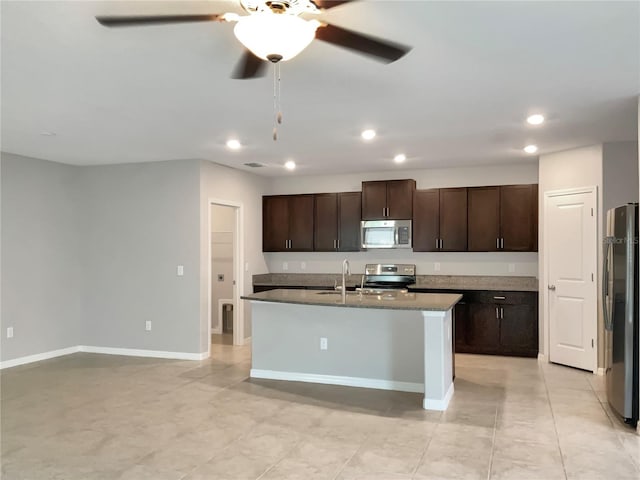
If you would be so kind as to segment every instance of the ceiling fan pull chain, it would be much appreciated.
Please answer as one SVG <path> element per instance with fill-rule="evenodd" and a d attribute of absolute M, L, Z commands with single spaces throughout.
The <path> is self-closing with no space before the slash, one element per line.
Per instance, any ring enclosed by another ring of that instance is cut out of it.
<path fill-rule="evenodd" d="M 277 72 L 278 64 L 275 62 L 273 72 L 273 99 L 274 117 L 273 140 L 277 142 L 277 121 L 278 103 L 277 92 L 278 94 L 277 81 Z"/>
<path fill-rule="evenodd" d="M 278 102 L 277 115 L 276 119 L 278 124 L 282 124 L 282 115 L 281 98 L 282 100 L 281 91 L 281 71 L 280 62 L 276 63 L 277 75 L 277 94 Z"/>

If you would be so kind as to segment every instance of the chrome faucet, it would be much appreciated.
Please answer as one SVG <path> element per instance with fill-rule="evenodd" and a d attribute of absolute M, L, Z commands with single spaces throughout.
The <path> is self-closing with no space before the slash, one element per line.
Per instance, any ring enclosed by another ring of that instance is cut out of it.
<path fill-rule="evenodd" d="M 342 300 L 344 304 L 346 301 L 346 276 L 351 274 L 350 273 L 350 267 L 349 263 L 347 259 L 346 258 L 343 262 L 342 267 L 342 283 L 341 290 Z"/>

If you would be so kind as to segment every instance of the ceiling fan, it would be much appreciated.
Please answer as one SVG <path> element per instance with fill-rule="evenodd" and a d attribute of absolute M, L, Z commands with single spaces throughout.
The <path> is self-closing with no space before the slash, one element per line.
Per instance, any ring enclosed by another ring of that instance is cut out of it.
<path fill-rule="evenodd" d="M 291 59 L 307 47 L 314 38 L 368 56 L 385 63 L 396 61 L 410 51 L 410 47 L 349 30 L 314 19 L 307 20 L 301 16 L 307 14 L 317 15 L 328 9 L 357 0 L 239 0 L 242 7 L 249 15 L 239 15 L 234 13 L 186 15 L 138 16 L 97 16 L 97 21 L 102 25 L 108 27 L 122 27 L 216 21 L 236 22 L 234 33 L 237 38 L 245 47 L 245 51 L 233 73 L 232 78 L 244 79 L 258 77 L 265 74 L 266 61 L 274 63 Z"/>

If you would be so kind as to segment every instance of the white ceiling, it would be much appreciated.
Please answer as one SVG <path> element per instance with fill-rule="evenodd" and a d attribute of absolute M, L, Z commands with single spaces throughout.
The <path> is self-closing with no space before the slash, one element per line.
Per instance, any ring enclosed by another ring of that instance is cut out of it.
<path fill-rule="evenodd" d="M 289 157 L 299 164 L 295 174 L 356 172 L 518 162 L 528 161 L 521 147 L 536 142 L 542 154 L 594 143 L 637 139 L 637 97 L 640 92 L 640 2 L 475 2 L 363 1 L 337 7 L 321 17 L 335 24 L 414 46 L 412 52 L 388 66 L 321 42 L 314 42 L 295 59 L 282 64 L 282 101 L 284 117 L 277 142 L 273 142 L 273 77 L 232 81 L 230 74 L 242 50 L 232 32 L 233 24 L 213 23 L 107 29 L 95 22 L 94 15 L 240 12 L 235 1 L 122 2 L 52 2 L 2 1 L 2 151 L 80 165 L 200 158 L 266 175 L 292 175 L 281 167 Z M 541 127 L 526 126 L 524 119 L 531 112 L 543 112 L 549 120 Z M 379 135 L 371 144 L 360 141 L 359 132 L 366 127 L 374 127 Z M 228 151 L 223 143 L 235 135 L 247 146 L 239 152 Z M 390 160 L 398 152 L 406 153 L 408 161 L 400 168 Z M 248 169 L 244 162 L 261 162 L 268 168 Z M 56 136 L 42 136 L 43 131 L 55 132 Z"/>

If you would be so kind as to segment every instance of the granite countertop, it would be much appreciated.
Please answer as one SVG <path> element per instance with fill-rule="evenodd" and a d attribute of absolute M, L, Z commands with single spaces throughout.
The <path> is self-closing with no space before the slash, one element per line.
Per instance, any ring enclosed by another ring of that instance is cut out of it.
<path fill-rule="evenodd" d="M 385 292 L 384 294 L 361 294 L 357 292 L 348 292 L 344 304 L 340 292 L 284 289 L 276 289 L 240 297 L 245 300 L 268 302 L 340 307 L 403 310 L 436 311 L 446 311 L 450 309 L 463 297 L 459 294 L 413 293 Z"/>
<path fill-rule="evenodd" d="M 489 290 L 512 291 L 525 291 L 538 292 L 538 281 L 537 277 L 448 275 L 417 275 L 416 283 L 408 288 L 421 288 L 451 290 Z M 270 274 L 253 275 L 253 284 L 257 286 L 307 286 L 332 288 L 336 283 L 341 284 L 341 274 L 336 274 L 270 273 Z M 352 287 L 360 286 L 362 274 L 353 274 L 348 277 L 347 286 Z"/>
<path fill-rule="evenodd" d="M 511 291 L 525 291 L 538 292 L 538 279 L 535 277 L 476 276 L 432 275 L 421 275 L 417 277 L 416 284 L 408 286 L 411 288 L 421 288 L 451 290 L 488 290 Z"/>

